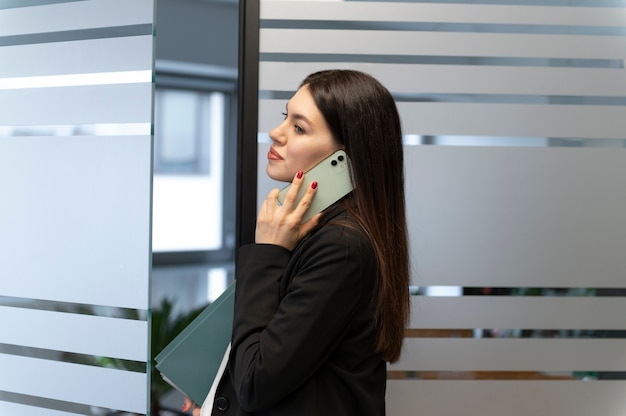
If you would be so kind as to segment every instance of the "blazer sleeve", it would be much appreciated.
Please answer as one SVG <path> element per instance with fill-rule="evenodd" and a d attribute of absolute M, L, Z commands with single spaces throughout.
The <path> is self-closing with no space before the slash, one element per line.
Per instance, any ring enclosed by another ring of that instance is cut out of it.
<path fill-rule="evenodd" d="M 323 365 L 341 340 L 358 305 L 364 304 L 360 299 L 362 293 L 372 294 L 371 279 L 364 279 L 365 274 L 371 277 L 373 253 L 367 244 L 356 242 L 344 232 L 337 232 L 336 227 L 323 227 L 306 244 L 300 252 L 295 273 L 283 298 L 279 295 L 279 284 L 292 253 L 281 247 L 270 245 L 253 245 L 241 247 L 237 278 L 230 373 L 240 406 L 247 411 L 258 411 L 268 409 L 304 383 Z"/>

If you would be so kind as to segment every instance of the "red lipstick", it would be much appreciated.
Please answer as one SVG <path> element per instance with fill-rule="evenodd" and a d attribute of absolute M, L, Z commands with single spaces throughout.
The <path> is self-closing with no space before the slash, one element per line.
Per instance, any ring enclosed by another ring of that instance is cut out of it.
<path fill-rule="evenodd" d="M 268 151 L 267 158 L 270 160 L 283 160 L 283 157 L 277 152 L 276 152 L 274 148 L 270 148 L 269 153 Z"/>

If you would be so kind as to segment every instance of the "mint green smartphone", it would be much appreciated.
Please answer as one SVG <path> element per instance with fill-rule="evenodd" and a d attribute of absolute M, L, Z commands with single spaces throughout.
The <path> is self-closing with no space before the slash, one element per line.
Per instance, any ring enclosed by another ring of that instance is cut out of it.
<path fill-rule="evenodd" d="M 318 213 L 323 211 L 335 202 L 347 195 L 353 188 L 350 176 L 349 160 L 344 150 L 338 150 L 306 172 L 304 176 L 304 181 L 295 200 L 299 202 L 312 182 L 317 180 L 318 184 L 317 191 L 313 198 L 311 205 L 303 217 L 302 222 L 305 222 Z M 282 204 L 288 191 L 291 187 L 291 183 L 279 192 L 278 199 L 279 203 Z"/>

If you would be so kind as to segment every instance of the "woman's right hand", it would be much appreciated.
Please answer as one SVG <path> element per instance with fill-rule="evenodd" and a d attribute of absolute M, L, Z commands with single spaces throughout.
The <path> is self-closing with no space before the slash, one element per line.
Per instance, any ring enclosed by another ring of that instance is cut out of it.
<path fill-rule="evenodd" d="M 281 246 L 291 251 L 303 237 L 307 234 L 318 224 L 321 214 L 317 214 L 305 223 L 300 223 L 311 203 L 316 191 L 317 183 L 313 182 L 300 201 L 296 205 L 296 198 L 303 182 L 304 175 L 300 170 L 294 178 L 292 185 L 286 195 L 282 205 L 278 205 L 277 200 L 279 189 L 273 189 L 261 206 L 257 220 L 255 238 L 256 244 L 272 244 Z"/>

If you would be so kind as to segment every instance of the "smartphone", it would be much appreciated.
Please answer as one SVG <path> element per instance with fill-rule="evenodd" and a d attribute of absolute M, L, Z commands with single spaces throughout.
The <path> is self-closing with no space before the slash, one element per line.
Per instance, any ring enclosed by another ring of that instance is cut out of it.
<path fill-rule="evenodd" d="M 321 212 L 353 190 L 353 186 L 350 176 L 350 171 L 349 160 L 344 150 L 338 150 L 323 160 L 305 173 L 303 183 L 296 198 L 296 204 L 300 201 L 307 189 L 313 181 L 317 181 L 318 185 L 316 193 L 313 198 L 311 205 L 305 214 L 302 220 L 303 223 L 307 221 L 317 213 Z M 278 199 L 279 203 L 282 204 L 288 191 L 291 187 L 291 183 L 279 192 Z"/>

